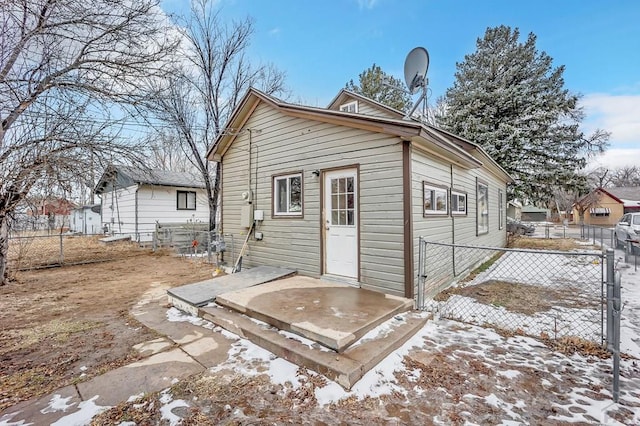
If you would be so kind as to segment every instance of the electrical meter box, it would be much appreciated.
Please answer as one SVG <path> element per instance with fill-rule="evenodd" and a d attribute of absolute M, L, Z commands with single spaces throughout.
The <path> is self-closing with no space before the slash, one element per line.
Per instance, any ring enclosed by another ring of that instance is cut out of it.
<path fill-rule="evenodd" d="M 241 207 L 240 222 L 241 227 L 248 228 L 250 228 L 253 223 L 254 220 L 253 215 L 254 209 L 253 211 L 253 207 L 250 203 Z"/>

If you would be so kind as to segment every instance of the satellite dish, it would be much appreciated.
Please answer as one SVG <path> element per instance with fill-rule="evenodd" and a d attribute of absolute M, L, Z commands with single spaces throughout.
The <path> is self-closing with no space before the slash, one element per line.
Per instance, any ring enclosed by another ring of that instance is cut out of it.
<path fill-rule="evenodd" d="M 404 68 L 405 82 L 410 93 L 414 94 L 418 92 L 419 88 L 424 88 L 426 85 L 426 75 L 429 64 L 429 55 L 427 50 L 422 47 L 417 47 L 410 51 L 405 60 Z"/>

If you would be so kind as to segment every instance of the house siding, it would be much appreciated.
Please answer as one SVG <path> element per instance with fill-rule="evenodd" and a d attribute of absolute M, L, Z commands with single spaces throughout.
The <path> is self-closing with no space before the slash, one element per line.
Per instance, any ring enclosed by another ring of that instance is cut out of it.
<path fill-rule="evenodd" d="M 102 224 L 108 224 L 110 232 L 114 234 L 130 234 L 132 239 L 142 242 L 148 242 L 153 240 L 156 222 L 165 223 L 185 223 L 190 220 L 197 222 L 208 222 L 209 216 L 208 203 L 205 190 L 197 188 L 186 188 L 146 185 L 135 185 L 129 187 L 105 192 L 101 195 L 102 213 Z M 177 210 L 177 190 L 196 192 L 196 210 Z M 136 225 L 136 196 L 137 200 L 137 228 Z"/>
<path fill-rule="evenodd" d="M 362 286 L 393 294 L 403 294 L 403 262 L 402 167 L 402 145 L 400 139 L 368 131 L 287 116 L 261 102 L 243 128 L 254 130 L 240 134 L 223 157 L 222 202 L 222 231 L 228 238 L 232 235 L 235 246 L 233 264 L 249 229 L 240 227 L 240 210 L 245 203 L 240 194 L 250 188 L 253 192 L 253 209 L 264 211 L 264 220 L 256 225 L 256 231 L 264 233 L 262 242 L 250 237 L 242 265 L 251 266 L 263 264 L 296 268 L 302 274 L 318 277 L 322 272 L 321 242 L 322 232 L 320 191 L 322 179 L 311 174 L 315 170 L 325 170 L 355 166 L 359 170 L 360 281 Z M 273 176 L 293 172 L 303 172 L 303 218 L 272 218 L 272 180 Z M 251 138 L 251 188 L 247 172 L 249 165 L 249 142 Z"/>
<path fill-rule="evenodd" d="M 624 205 L 608 195 L 601 192 L 598 201 L 588 208 L 584 213 L 584 223 L 588 225 L 601 226 L 613 226 L 619 221 L 624 214 Z M 593 208 L 609 208 L 610 212 L 609 216 L 592 216 L 590 210 Z M 579 211 L 574 208 L 574 221 L 579 223 L 580 221 Z"/>
<path fill-rule="evenodd" d="M 140 185 L 138 192 L 138 230 L 140 241 L 152 241 L 155 230 L 156 222 L 163 224 L 170 223 L 178 223 L 185 224 L 190 222 L 199 223 L 208 223 L 209 219 L 209 211 L 207 195 L 205 190 L 200 188 L 192 188 L 146 185 Z M 196 192 L 196 210 L 177 210 L 177 191 L 187 191 Z"/>
<path fill-rule="evenodd" d="M 506 183 L 483 168 L 464 169 L 415 149 L 412 152 L 412 183 L 411 187 L 412 203 L 414 270 L 418 276 L 419 248 L 419 237 L 423 237 L 426 241 L 466 245 L 476 245 L 496 247 L 506 246 Z M 423 182 L 447 188 L 449 196 L 448 207 L 450 211 L 450 195 L 452 189 L 467 194 L 467 215 L 453 216 L 450 212 L 446 215 L 423 216 Z M 489 233 L 477 235 L 477 224 L 476 220 L 477 208 L 476 180 L 487 183 L 489 191 Z M 483 251 L 469 251 L 464 257 L 456 256 L 456 270 L 459 275 L 461 271 L 469 270 L 486 259 Z M 453 272 L 453 255 L 447 254 L 433 259 L 426 259 L 427 267 L 434 261 L 438 262 L 438 269 Z M 434 283 L 433 288 L 425 288 L 425 295 L 428 299 L 454 280 L 453 273 L 443 275 L 443 280 Z M 498 203 L 500 189 L 503 194 L 502 226 L 498 222 Z M 438 253 L 450 253 L 452 249 L 443 247 Z"/>
<path fill-rule="evenodd" d="M 392 114 L 392 113 L 381 108 L 378 108 L 373 105 L 370 105 L 364 102 L 358 101 L 358 113 L 365 115 L 373 116 L 378 117 L 382 117 L 394 119 L 398 118 L 398 114 Z"/>

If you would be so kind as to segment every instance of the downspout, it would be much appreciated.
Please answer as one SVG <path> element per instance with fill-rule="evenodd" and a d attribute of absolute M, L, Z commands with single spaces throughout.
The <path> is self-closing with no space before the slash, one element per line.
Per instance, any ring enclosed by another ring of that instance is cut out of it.
<path fill-rule="evenodd" d="M 458 274 L 456 273 L 455 252 L 455 221 L 454 216 L 455 215 L 451 214 L 451 234 L 452 240 L 451 238 L 452 244 L 452 268 L 454 277 Z M 450 164 L 450 190 L 449 203 L 451 204 L 451 192 L 454 186 L 453 175 L 453 164 Z M 467 204 L 468 205 L 467 197 L 465 197 Z M 450 207 L 451 210 L 451 205 Z"/>
<path fill-rule="evenodd" d="M 138 197 L 139 185 L 137 185 L 136 188 L 135 192 L 134 217 L 134 222 L 135 230 L 136 240 L 139 244 L 140 241 L 140 237 L 138 233 L 139 228 L 138 225 Z"/>
<path fill-rule="evenodd" d="M 248 157 L 248 175 L 247 190 L 251 191 L 251 162 L 252 140 L 252 130 L 248 128 L 249 136 Z M 251 204 L 252 197 L 250 197 L 249 204 Z"/>

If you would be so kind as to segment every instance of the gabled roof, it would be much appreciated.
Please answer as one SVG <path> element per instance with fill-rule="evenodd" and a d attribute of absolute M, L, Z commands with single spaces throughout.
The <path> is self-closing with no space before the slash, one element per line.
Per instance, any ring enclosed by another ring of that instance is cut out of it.
<path fill-rule="evenodd" d="M 218 137 L 207 153 L 207 158 L 212 161 L 220 161 L 238 135 L 248 131 L 244 127 L 253 112 L 260 103 L 264 103 L 285 115 L 366 130 L 398 137 L 412 142 L 417 147 L 426 150 L 431 154 L 445 159 L 466 169 L 477 168 L 483 166 L 510 182 L 514 182 L 512 178 L 476 144 L 432 126 L 413 120 L 407 120 L 345 112 L 328 109 L 291 104 L 282 101 L 268 95 L 254 88 L 250 88 L 233 112 L 225 129 Z M 481 159 L 476 158 L 472 153 L 478 153 Z"/>
<path fill-rule="evenodd" d="M 582 205 L 583 201 L 587 200 L 591 201 L 587 204 L 593 204 L 593 200 L 589 197 L 593 197 L 593 194 L 599 192 L 603 193 L 613 199 L 613 200 L 622 204 L 624 204 L 622 200 L 607 190 L 601 187 L 595 189 L 574 203 L 574 207 L 576 205 Z"/>
<path fill-rule="evenodd" d="M 335 110 L 339 110 L 340 105 L 346 103 L 351 99 L 355 99 L 361 102 L 366 103 L 374 107 L 374 108 L 381 109 L 387 112 L 400 119 L 404 117 L 404 113 L 381 103 L 351 91 L 345 89 L 341 89 L 341 90 L 336 96 L 329 104 L 326 109 Z"/>
<path fill-rule="evenodd" d="M 95 193 L 100 194 L 105 192 L 109 189 L 115 188 L 115 189 L 128 187 L 137 184 L 144 184 L 158 186 L 165 186 L 195 188 L 204 188 L 205 186 L 201 178 L 197 177 L 190 173 L 178 172 L 162 170 L 144 169 L 131 166 L 110 165 L 106 169 L 95 188 Z"/>
<path fill-rule="evenodd" d="M 606 191 L 611 195 L 616 197 L 621 200 L 640 201 L 640 187 L 617 187 L 607 188 Z"/>

